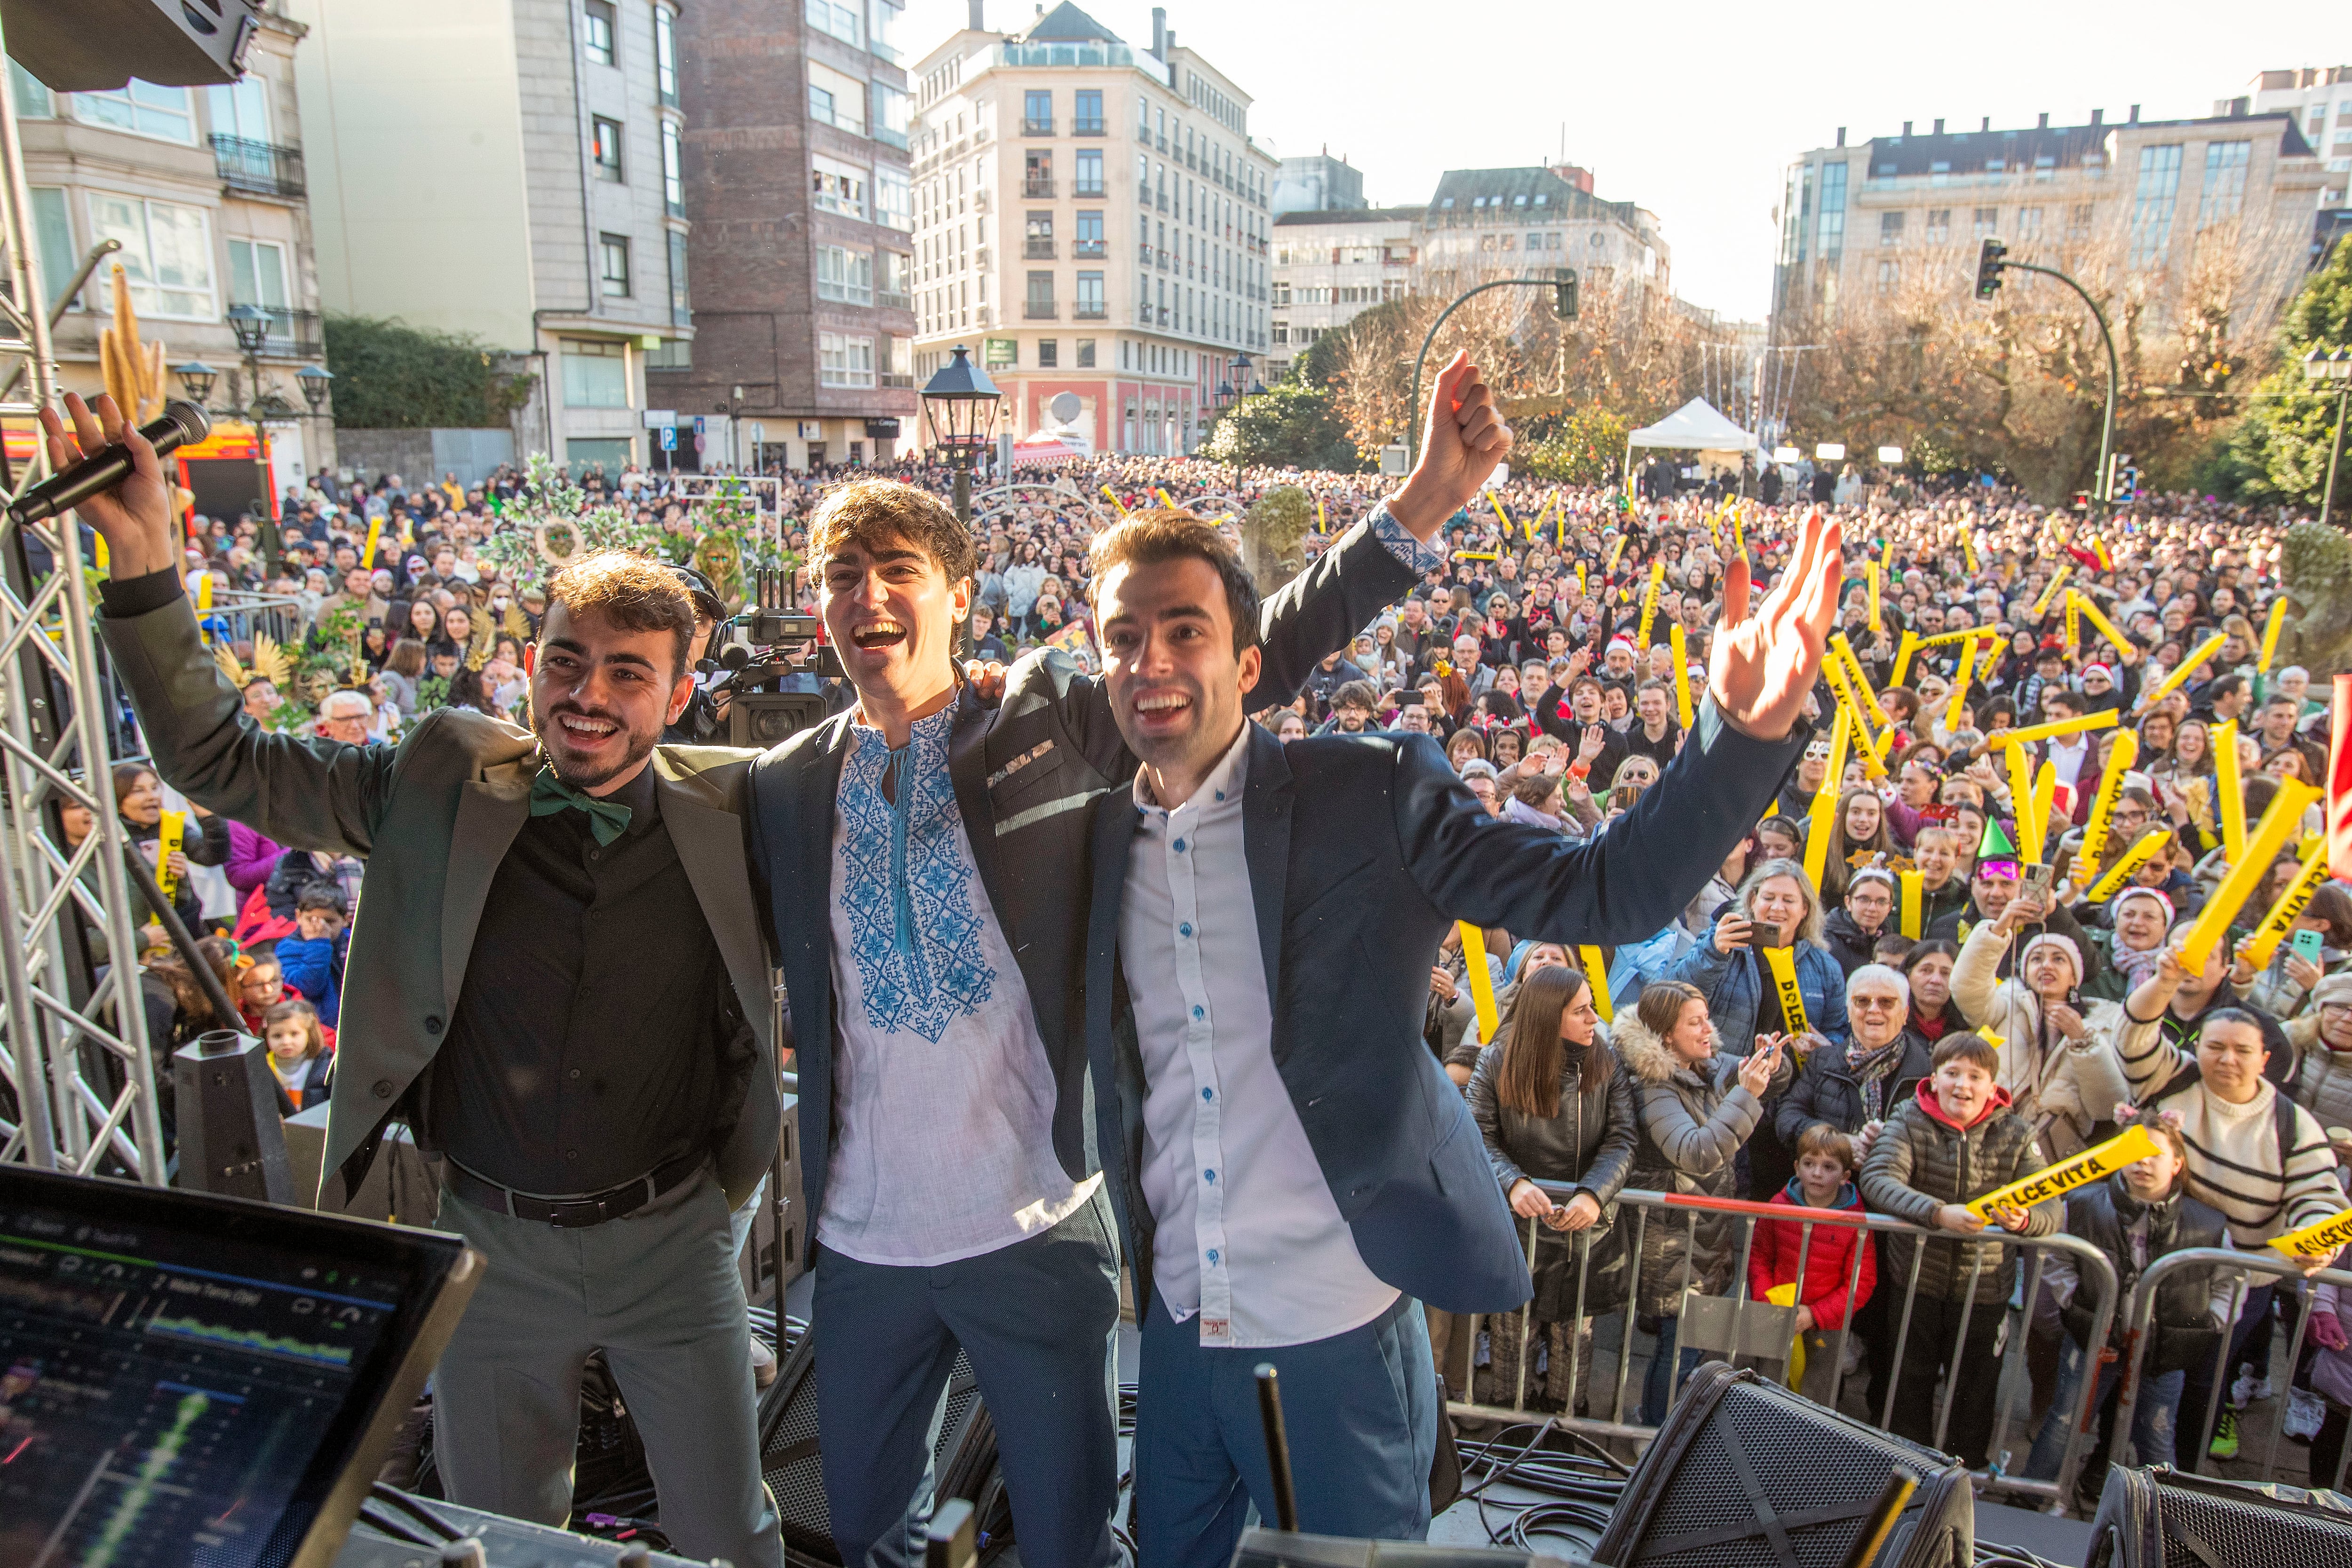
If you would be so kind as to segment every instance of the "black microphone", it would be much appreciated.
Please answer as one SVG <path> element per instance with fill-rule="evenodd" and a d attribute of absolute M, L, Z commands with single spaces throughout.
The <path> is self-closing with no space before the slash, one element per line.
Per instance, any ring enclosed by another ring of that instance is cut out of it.
<path fill-rule="evenodd" d="M 127 445 L 116 442 L 89 455 L 26 491 L 7 509 L 11 520 L 21 527 L 54 516 L 118 485 L 132 469 L 132 456 Z M 161 456 L 185 445 L 201 443 L 209 434 L 209 420 L 202 408 L 190 401 L 168 400 L 162 416 L 139 428 Z"/>

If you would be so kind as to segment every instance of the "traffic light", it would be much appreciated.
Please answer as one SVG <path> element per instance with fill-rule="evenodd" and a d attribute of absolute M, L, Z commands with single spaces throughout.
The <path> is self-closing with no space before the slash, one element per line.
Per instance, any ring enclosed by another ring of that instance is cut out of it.
<path fill-rule="evenodd" d="M 1990 300 L 2001 286 L 2000 275 L 2006 250 L 2005 245 L 1996 238 L 1988 237 L 1982 241 L 1975 287 L 1976 297 L 1981 300 Z"/>
<path fill-rule="evenodd" d="M 1571 321 L 1577 318 L 1579 310 L 1579 277 L 1574 268 L 1554 268 L 1556 308 L 1559 318 L 1563 321 Z"/>

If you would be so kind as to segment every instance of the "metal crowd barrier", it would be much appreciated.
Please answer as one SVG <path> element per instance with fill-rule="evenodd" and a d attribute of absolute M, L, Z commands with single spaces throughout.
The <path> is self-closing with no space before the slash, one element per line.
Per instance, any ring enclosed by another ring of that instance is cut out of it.
<path fill-rule="evenodd" d="M 1789 1363 L 1795 1333 L 1795 1310 L 1749 1298 L 1747 1282 L 1757 1220 L 1769 1219 L 1800 1226 L 1801 1247 L 1795 1295 L 1801 1303 L 1814 1227 L 1825 1225 L 1955 1243 L 1964 1238 L 1881 1215 L 1626 1189 L 1614 1200 L 1628 1265 L 1612 1399 L 1607 1418 L 1578 1415 L 1579 1333 L 1591 1331 L 1586 1307 L 1591 1255 L 1590 1229 L 1571 1236 L 1577 1270 L 1568 1343 L 1568 1380 L 1560 1413 L 1539 1412 L 1559 1426 L 1597 1437 L 1646 1444 L 1658 1428 L 1626 1419 L 1626 1391 L 1634 1354 L 1635 1319 L 1639 1311 L 1643 1241 L 1649 1224 L 1674 1225 L 1677 1210 L 1689 1235 L 1682 1263 L 1682 1290 L 1691 1290 L 1699 1216 L 1716 1213 L 1740 1223 L 1738 1247 L 1727 1297 L 1685 1296 L 1685 1303 L 1716 1301 L 1731 1320 L 1722 1343 L 1695 1343 L 1692 1313 L 1681 1315 L 1675 1355 L 1691 1348 L 1726 1359 Z M 2018 1303 L 1988 1303 L 1982 1309 L 2015 1315 L 1999 1374 L 2007 1389 L 1997 1405 L 1989 1451 L 1995 1462 L 1984 1478 L 1989 1489 L 2024 1494 L 2041 1504 L 2071 1499 L 2098 1391 L 2095 1360 L 2079 1381 L 2080 1400 L 2056 1479 L 2043 1481 L 2005 1472 L 1999 1460 L 2009 1444 L 2018 1387 L 2031 1384 L 2021 1373 L 2030 1321 L 2049 1251 L 2065 1252 L 2074 1261 L 2083 1289 L 2095 1291 L 2093 1344 L 2104 1347 L 2117 1308 L 2117 1277 L 2110 1258 L 2087 1242 L 2063 1233 L 2028 1238 L 1991 1226 L 1968 1238 L 2035 1255 Z M 1472 1373 L 1464 1392 L 1475 1394 L 1475 1342 L 1481 1325 L 1498 1334 L 1515 1321 L 1519 1339 L 1510 1405 L 1449 1399 L 1450 1413 L 1469 1419 L 1515 1423 L 1528 1419 L 1528 1385 L 1535 1341 L 1532 1303 L 1518 1312 L 1468 1318 Z M 1925 1249 L 1913 1247 L 1885 1390 L 1874 1389 L 1878 1426 L 1891 1428 Z M 1854 1323 L 1851 1306 L 1828 1353 L 1835 1358 L 1828 1405 L 1837 1407 Z M 1943 1447 L 1958 1388 L 1958 1373 L 1945 1378 L 1931 1447 Z M 1978 1305 L 1972 1300 L 1979 1267 L 1972 1265 L 1955 1342 L 1964 1342 Z M 1570 1183 L 1536 1182 L 1557 1203 L 1567 1203 L 1577 1192 Z M 1864 1249 L 1856 1247 L 1846 1281 L 1849 1301 L 1858 1284 Z M 1529 1257 L 1535 1258 L 1539 1220 L 1526 1223 Z M 2128 1408 L 2118 1412 L 2116 1432 L 2128 1435 Z M 2015 1451 L 2030 1448 L 2034 1434 L 2028 1428 Z M 2243 1261 L 2245 1254 L 2220 1253 L 2216 1257 Z M 1893 1283 L 1880 1277 L 1874 1296 Z"/>
<path fill-rule="evenodd" d="M 2141 1390 L 2140 1381 L 2148 1344 L 2158 1291 L 2170 1275 L 2190 1268 L 2236 1275 L 2205 1407 L 2196 1423 L 2182 1423 L 2188 1443 L 2200 1444 L 2211 1426 L 2229 1378 L 2232 1331 L 2252 1285 L 2250 1275 L 2274 1281 L 2331 1282 L 2342 1287 L 2352 1286 L 2352 1271 L 2328 1268 L 2307 1276 L 2294 1261 L 2273 1250 L 2245 1251 L 2217 1248 L 2195 1248 L 2168 1253 L 2149 1263 L 2126 1309 L 2123 1375 L 2115 1423 L 2119 1440 L 2129 1431 Z M 2297 1313 L 2284 1363 L 2288 1376 L 2278 1391 L 2281 1403 L 2257 1479 L 2274 1480 L 2279 1444 L 2285 1429 L 2285 1410 L 2294 1373 L 2299 1364 L 2311 1313 L 2307 1307 Z M 2342 1489 L 2347 1456 L 2352 1456 L 2352 1441 L 2346 1442 L 2331 1478 L 2309 1477 L 2311 1483 Z M 2201 1454 L 2184 1453 L 2184 1468 L 2195 1468 Z"/>

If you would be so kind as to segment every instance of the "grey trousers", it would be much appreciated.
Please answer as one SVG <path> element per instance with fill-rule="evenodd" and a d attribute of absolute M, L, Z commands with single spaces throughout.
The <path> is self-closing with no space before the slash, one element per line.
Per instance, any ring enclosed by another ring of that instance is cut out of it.
<path fill-rule="evenodd" d="M 581 1381 L 587 1356 L 601 1348 L 645 1444 L 665 1531 L 681 1556 L 726 1559 L 739 1568 L 782 1568 L 780 1532 L 761 1482 L 747 1323 L 725 1197 L 708 1170 L 631 1215 L 599 1226 L 567 1229 L 495 1214 L 446 1192 L 439 1219 L 488 1259 L 484 1276 L 435 1373 L 435 1452 L 449 1498 L 462 1504 L 560 1528 L 570 1514 Z"/>

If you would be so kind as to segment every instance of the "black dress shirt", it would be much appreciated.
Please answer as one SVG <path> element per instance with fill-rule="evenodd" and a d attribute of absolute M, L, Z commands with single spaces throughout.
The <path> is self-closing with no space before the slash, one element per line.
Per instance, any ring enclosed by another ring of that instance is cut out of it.
<path fill-rule="evenodd" d="M 650 765 L 613 797 L 632 807 L 629 828 L 608 847 L 597 844 L 585 814 L 570 809 L 527 819 L 492 881 L 447 1037 L 431 1067 L 425 1100 L 427 1142 L 477 1174 L 529 1194 L 561 1195 L 595 1192 L 640 1177 L 679 1153 L 723 1142 L 720 1107 L 737 1105 L 755 1052 L 718 947 L 659 812 L 655 773 Z"/>

